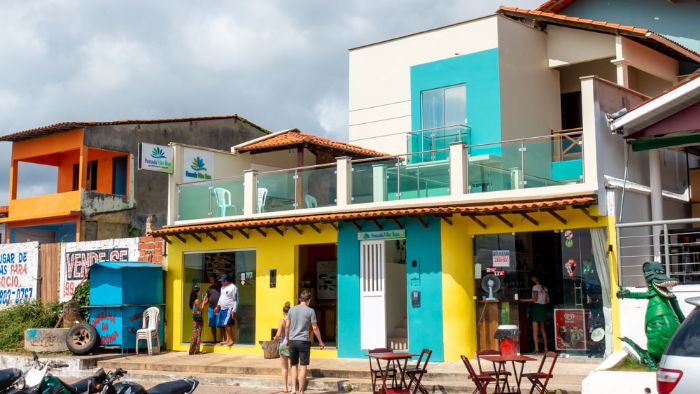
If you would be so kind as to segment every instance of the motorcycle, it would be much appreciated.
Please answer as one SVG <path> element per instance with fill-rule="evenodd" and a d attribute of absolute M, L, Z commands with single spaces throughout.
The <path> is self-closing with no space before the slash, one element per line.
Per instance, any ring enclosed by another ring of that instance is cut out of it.
<path fill-rule="evenodd" d="M 102 380 L 107 376 L 101 368 L 92 376 L 84 379 L 72 384 L 65 383 L 59 378 L 48 373 L 52 369 L 68 366 L 63 363 L 52 361 L 40 361 L 37 355 L 33 351 L 33 365 L 26 373 L 15 380 L 4 393 L 11 394 L 82 394 L 91 392 L 89 387 L 94 386 L 94 382 Z"/>
<path fill-rule="evenodd" d="M 16 388 L 16 385 L 22 377 L 22 371 L 18 369 L 13 368 L 6 369 L 0 370 L 0 393 L 5 393 L 12 390 Z"/>
<path fill-rule="evenodd" d="M 105 378 L 90 387 L 97 391 L 90 391 L 101 394 L 189 394 L 193 393 L 199 384 L 199 381 L 191 377 L 163 383 L 157 385 L 147 390 L 144 387 L 137 383 L 127 381 L 115 383 L 120 379 L 126 375 L 128 372 L 120 368 L 112 372 L 107 373 Z"/>

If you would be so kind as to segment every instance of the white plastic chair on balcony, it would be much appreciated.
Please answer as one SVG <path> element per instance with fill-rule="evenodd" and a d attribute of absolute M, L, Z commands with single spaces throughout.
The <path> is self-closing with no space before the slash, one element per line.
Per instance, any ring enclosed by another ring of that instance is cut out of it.
<path fill-rule="evenodd" d="M 160 343 L 158 330 L 160 319 L 160 309 L 157 307 L 148 307 L 143 313 L 142 328 L 136 331 L 136 354 L 139 354 L 139 341 L 144 339 L 147 343 L 148 354 L 153 355 L 153 346 L 152 341 L 155 337 L 157 353 L 160 353 Z"/>
<path fill-rule="evenodd" d="M 257 191 L 257 202 L 258 208 L 257 212 L 260 213 L 264 212 L 264 209 L 268 192 L 268 188 L 258 188 Z"/>
<path fill-rule="evenodd" d="M 316 208 L 318 205 L 317 200 L 314 196 L 307 194 L 304 199 L 305 201 L 305 207 L 308 208 Z"/>
<path fill-rule="evenodd" d="M 231 192 L 224 188 L 214 188 L 213 191 L 217 205 L 219 208 L 220 213 L 219 217 L 225 217 L 227 212 L 227 208 L 233 208 L 233 214 L 236 214 L 236 206 L 232 204 L 231 197 Z"/>

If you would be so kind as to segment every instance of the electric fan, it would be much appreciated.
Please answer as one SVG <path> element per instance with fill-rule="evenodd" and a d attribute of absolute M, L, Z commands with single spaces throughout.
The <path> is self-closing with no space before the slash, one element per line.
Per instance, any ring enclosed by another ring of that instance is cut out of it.
<path fill-rule="evenodd" d="M 499 277 L 491 273 L 484 276 L 481 281 L 481 286 L 484 291 L 488 293 L 488 297 L 484 297 L 484 300 L 492 301 L 495 300 L 494 293 L 500 289 L 501 283 Z"/>

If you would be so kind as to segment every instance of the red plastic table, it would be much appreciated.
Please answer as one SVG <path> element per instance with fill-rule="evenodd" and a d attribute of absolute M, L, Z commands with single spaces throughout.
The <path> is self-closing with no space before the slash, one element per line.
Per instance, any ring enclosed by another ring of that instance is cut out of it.
<path fill-rule="evenodd" d="M 498 387 L 496 393 L 521 393 L 520 386 L 525 363 L 529 361 L 536 361 L 536 359 L 528 356 L 518 355 L 485 355 L 480 357 L 481 359 L 493 362 L 496 373 L 496 381 L 498 382 L 500 377 L 503 376 L 505 382 L 504 387 Z M 510 385 L 508 383 L 508 375 L 500 375 L 506 372 L 506 367 L 508 362 L 511 362 L 512 364 L 517 391 L 511 391 Z M 516 366 L 516 362 L 520 364 L 519 372 Z"/>
<path fill-rule="evenodd" d="M 370 353 L 365 356 L 376 359 L 382 378 L 382 390 L 380 393 L 392 394 L 409 393 L 408 386 L 405 381 L 405 371 L 408 360 L 419 355 L 411 353 Z M 400 380 L 398 380 L 398 387 L 393 387 L 387 388 L 386 381 L 388 373 L 387 374 L 388 367 L 393 363 L 398 368 L 400 375 Z M 386 360 L 385 366 L 383 368 L 381 361 Z"/>

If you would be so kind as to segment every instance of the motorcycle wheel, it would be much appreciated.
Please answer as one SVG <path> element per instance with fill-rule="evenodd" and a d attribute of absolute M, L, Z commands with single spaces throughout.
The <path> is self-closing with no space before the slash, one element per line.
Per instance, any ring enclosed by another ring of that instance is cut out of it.
<path fill-rule="evenodd" d="M 93 350 L 97 344 L 98 340 L 98 334 L 94 327 L 85 323 L 80 323 L 71 327 L 67 335 L 66 342 L 67 347 L 73 354 L 80 355 L 86 354 Z"/>

